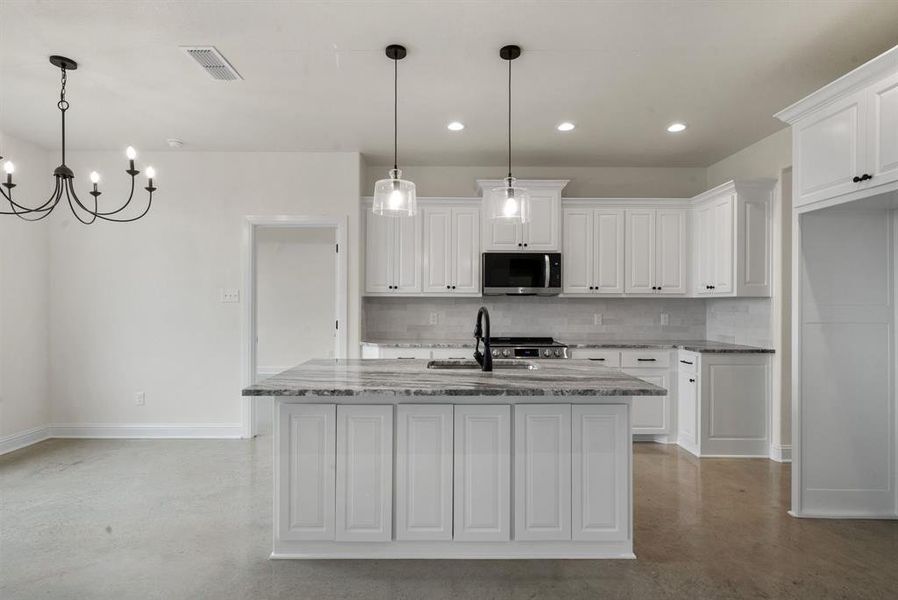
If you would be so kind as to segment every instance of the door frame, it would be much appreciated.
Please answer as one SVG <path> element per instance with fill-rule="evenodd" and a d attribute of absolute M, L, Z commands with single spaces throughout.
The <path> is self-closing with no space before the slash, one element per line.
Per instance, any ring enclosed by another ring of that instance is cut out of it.
<path fill-rule="evenodd" d="M 348 263 L 346 241 L 348 217 L 338 217 L 291 215 L 277 215 L 263 216 L 249 215 L 244 218 L 243 228 L 242 251 L 244 301 L 242 315 L 241 367 L 241 388 L 248 387 L 255 382 L 257 363 L 256 275 L 257 265 L 256 232 L 260 229 L 274 228 L 297 229 L 333 229 L 335 233 L 335 324 L 337 328 L 335 358 L 346 358 L 348 350 Z M 255 437 L 255 397 L 242 397 L 241 410 L 241 419 L 244 438 Z"/>

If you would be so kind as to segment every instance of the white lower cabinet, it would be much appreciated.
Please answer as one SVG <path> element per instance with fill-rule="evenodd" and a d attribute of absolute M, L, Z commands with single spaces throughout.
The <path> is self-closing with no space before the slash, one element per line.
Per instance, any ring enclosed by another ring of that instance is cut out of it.
<path fill-rule="evenodd" d="M 663 396 L 644 396 L 634 397 L 631 402 L 631 421 L 634 435 L 664 435 L 670 433 L 670 393 Z M 666 369 L 623 369 L 623 372 L 670 391 L 670 372 Z"/>
<path fill-rule="evenodd" d="M 336 493 L 336 541 L 389 541 L 392 536 L 392 525 L 393 405 L 339 405 L 336 410 L 337 422 L 336 447 L 337 470 Z"/>
<path fill-rule="evenodd" d="M 521 404 L 514 407 L 514 498 L 515 526 L 514 537 L 518 540 L 571 540 L 571 404 Z"/>
<path fill-rule="evenodd" d="M 285 540 L 335 540 L 335 468 L 336 405 L 331 404 L 282 404 L 280 408 L 277 455 L 278 473 L 276 494 L 277 508 L 275 515 L 277 536 Z"/>
<path fill-rule="evenodd" d="M 397 409 L 396 454 L 396 540 L 448 540 L 452 538 L 453 405 L 399 405 Z"/>
<path fill-rule="evenodd" d="M 510 537 L 510 433 L 511 406 L 507 405 L 455 405 L 454 456 L 454 539 L 462 541 L 508 541 Z"/>
<path fill-rule="evenodd" d="M 629 458 L 631 450 L 630 426 L 625 405 L 573 405 L 571 442 L 572 470 L 571 504 L 572 508 L 572 539 L 579 541 L 599 541 L 610 542 L 627 540 L 631 537 L 630 492 L 631 471 Z"/>

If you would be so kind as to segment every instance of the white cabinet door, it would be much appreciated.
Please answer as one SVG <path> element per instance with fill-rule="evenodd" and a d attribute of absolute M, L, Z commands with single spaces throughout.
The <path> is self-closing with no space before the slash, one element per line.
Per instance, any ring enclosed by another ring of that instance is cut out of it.
<path fill-rule="evenodd" d="M 624 272 L 625 268 L 624 259 L 625 252 L 624 237 L 624 211 L 620 209 L 595 209 L 593 216 L 593 245 L 594 251 L 593 266 L 593 281 L 594 291 L 601 293 L 610 293 L 619 294 L 624 292 Z"/>
<path fill-rule="evenodd" d="M 369 212 L 365 217 L 366 223 L 366 291 L 370 293 L 387 293 L 392 291 L 393 279 L 392 257 L 395 245 L 393 235 L 394 218 L 375 215 Z"/>
<path fill-rule="evenodd" d="M 793 126 L 793 137 L 795 206 L 801 206 L 815 201 L 833 197 L 859 189 L 853 178 L 864 173 L 865 158 L 866 116 L 867 100 L 866 91 L 860 91 L 824 108 Z"/>
<path fill-rule="evenodd" d="M 592 293 L 594 272 L 593 260 L 593 216 L 594 210 L 589 208 L 569 208 L 564 210 L 563 217 L 564 228 L 563 243 L 563 293 Z"/>
<path fill-rule="evenodd" d="M 572 405 L 572 539 L 586 541 L 622 541 L 630 538 L 630 470 L 632 445 L 626 405 Z"/>
<path fill-rule="evenodd" d="M 695 213 L 695 232 L 696 246 L 694 255 L 695 275 L 695 290 L 698 295 L 709 295 L 711 291 L 711 283 L 713 279 L 714 265 L 714 251 L 715 247 L 713 231 L 713 212 L 711 203 L 705 203 L 698 206 Z"/>
<path fill-rule="evenodd" d="M 416 293 L 421 292 L 421 235 L 420 216 L 413 217 L 385 217 L 395 221 L 396 230 L 393 260 L 394 276 L 394 290 L 403 293 Z"/>
<path fill-rule="evenodd" d="M 397 409 L 396 464 L 396 540 L 450 540 L 452 536 L 452 451 L 453 405 L 399 405 Z"/>
<path fill-rule="evenodd" d="M 713 238 L 713 274 L 711 282 L 711 294 L 729 294 L 733 292 L 734 246 L 734 213 L 736 200 L 735 195 L 729 195 L 725 197 L 714 201 L 712 206 L 713 220 L 712 234 Z"/>
<path fill-rule="evenodd" d="M 655 209 L 627 209 L 626 214 L 626 292 L 631 293 L 653 294 L 655 285 Z"/>
<path fill-rule="evenodd" d="M 698 416 L 697 393 L 698 388 L 697 375 L 682 367 L 678 372 L 677 400 L 678 410 L 678 444 L 694 453 L 698 453 L 698 441 L 697 436 Z"/>
<path fill-rule="evenodd" d="M 631 403 L 631 421 L 634 434 L 650 434 L 661 435 L 669 433 L 670 429 L 669 410 L 669 395 L 663 396 L 645 396 L 633 397 Z M 652 384 L 669 389 L 669 374 L 667 370 L 649 369 L 624 369 L 624 372 Z"/>
<path fill-rule="evenodd" d="M 392 536 L 392 500 L 393 426 L 391 405 L 339 405 L 337 409 L 337 436 L 336 541 L 389 541 Z"/>
<path fill-rule="evenodd" d="M 515 515 L 515 540 L 570 540 L 571 533 L 571 405 L 563 404 L 539 405 L 518 404 L 514 407 L 515 419 L 514 435 L 515 487 L 514 495 Z"/>
<path fill-rule="evenodd" d="M 427 293 L 447 293 L 451 291 L 452 279 L 452 210 L 447 207 L 426 207 L 423 211 L 423 243 L 424 247 L 423 260 L 423 291 Z"/>
<path fill-rule="evenodd" d="M 279 487 L 276 491 L 277 508 L 275 513 L 277 537 L 282 540 L 335 540 L 335 454 L 336 406 L 332 404 L 280 404 L 278 418 L 279 435 L 278 462 L 279 476 L 276 480 Z"/>
<path fill-rule="evenodd" d="M 453 259 L 452 268 L 453 278 L 451 282 L 453 293 L 479 294 L 481 287 L 480 216 L 480 211 L 476 208 L 452 208 L 452 253 Z"/>
<path fill-rule="evenodd" d="M 869 149 L 866 156 L 868 165 L 866 172 L 874 177 L 867 185 L 877 185 L 898 180 L 898 73 L 885 79 L 868 89 L 868 107 L 869 113 L 867 135 Z"/>
<path fill-rule="evenodd" d="M 560 194 L 531 191 L 530 200 L 530 221 L 523 226 L 523 241 L 525 250 L 560 251 L 560 221 L 561 215 Z"/>
<path fill-rule="evenodd" d="M 500 251 L 511 252 L 520 250 L 523 246 L 523 227 L 520 223 L 516 223 L 502 219 L 494 219 L 490 218 L 488 209 L 484 207 L 481 220 L 483 227 L 484 236 L 483 241 L 483 251 Z"/>
<path fill-rule="evenodd" d="M 510 534 L 510 405 L 455 405 L 454 448 L 454 539 L 461 541 L 509 541 Z"/>
<path fill-rule="evenodd" d="M 655 282 L 661 294 L 683 294 L 687 293 L 686 238 L 686 223 L 687 213 L 685 209 L 658 209 L 656 213 L 655 221 L 656 237 L 656 257 Z"/>

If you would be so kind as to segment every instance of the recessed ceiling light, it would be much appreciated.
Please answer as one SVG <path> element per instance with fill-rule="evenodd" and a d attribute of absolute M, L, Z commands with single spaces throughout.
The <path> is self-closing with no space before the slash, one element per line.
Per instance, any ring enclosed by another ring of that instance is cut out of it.
<path fill-rule="evenodd" d="M 557 130 L 560 131 L 565 132 L 573 130 L 575 127 L 574 123 L 568 122 L 562 122 L 557 126 Z"/>
<path fill-rule="evenodd" d="M 678 133 L 683 131 L 687 128 L 686 124 L 679 122 L 674 122 L 667 127 L 667 131 L 671 133 Z"/>
<path fill-rule="evenodd" d="M 448 124 L 447 127 L 450 131 L 460 131 L 464 129 L 465 128 L 464 124 L 458 121 L 453 121 Z"/>

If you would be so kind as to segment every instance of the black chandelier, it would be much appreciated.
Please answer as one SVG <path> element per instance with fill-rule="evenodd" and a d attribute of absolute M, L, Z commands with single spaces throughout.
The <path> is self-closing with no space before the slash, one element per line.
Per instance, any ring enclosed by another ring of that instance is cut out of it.
<path fill-rule="evenodd" d="M 73 213 L 81 223 L 90 224 L 98 219 L 116 222 L 133 222 L 147 214 L 152 203 L 153 192 L 157 189 L 154 185 L 155 170 L 147 166 L 146 173 L 148 184 L 144 189 L 150 194 L 145 210 L 137 216 L 124 218 L 116 216 L 129 206 L 134 195 L 136 176 L 141 172 L 135 169 L 134 160 L 136 156 L 135 150 L 129 146 L 126 152 L 130 167 L 125 171 L 131 178 L 131 191 L 124 204 L 115 210 L 103 211 L 99 209 L 98 199 L 101 194 L 98 188 L 100 177 L 96 171 L 90 173 L 93 201 L 86 201 L 92 208 L 80 200 L 74 189 L 74 173 L 66 164 L 66 140 L 65 117 L 69 104 L 65 96 L 66 92 L 67 72 L 77 69 L 77 64 L 73 59 L 55 55 L 50 57 L 49 62 L 61 70 L 61 86 L 60 97 L 57 106 L 61 114 L 61 164 L 54 171 L 55 187 L 48 200 L 39 206 L 32 208 L 20 204 L 13 199 L 13 189 L 17 186 L 13 182 L 14 164 L 8 160 L 5 164 L 6 181 L 1 184 L 0 193 L 9 202 L 11 211 L 0 211 L 0 214 L 15 215 L 24 220 L 37 221 L 47 217 L 59 203 L 64 195 Z"/>

